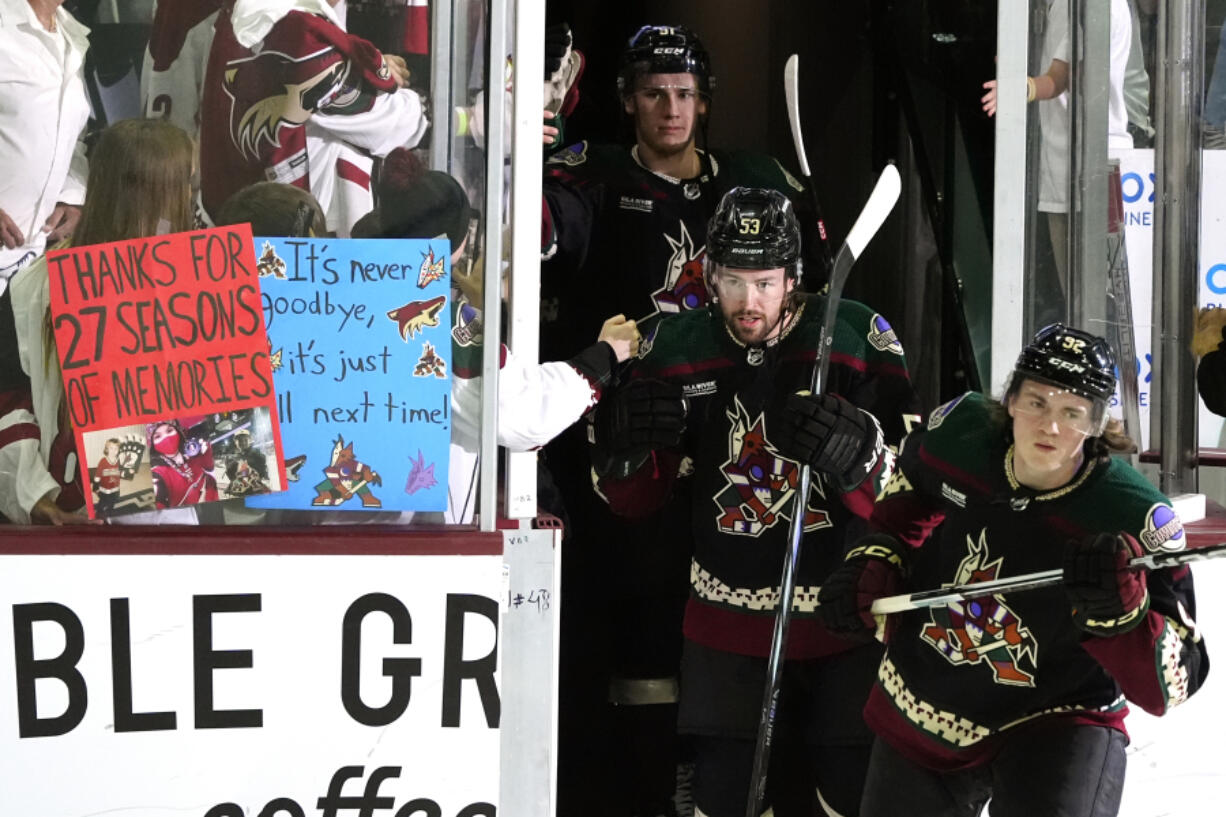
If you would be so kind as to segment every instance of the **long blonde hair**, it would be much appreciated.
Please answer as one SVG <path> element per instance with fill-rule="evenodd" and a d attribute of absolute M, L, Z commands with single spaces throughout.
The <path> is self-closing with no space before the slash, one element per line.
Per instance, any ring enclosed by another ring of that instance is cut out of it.
<path fill-rule="evenodd" d="M 191 202 L 191 178 L 193 167 L 193 144 L 183 130 L 161 119 L 129 119 L 117 122 L 104 130 L 91 153 L 87 192 L 80 220 L 73 234 L 72 244 L 76 246 L 152 236 L 162 232 L 178 232 L 192 229 L 194 225 Z"/>
<path fill-rule="evenodd" d="M 56 249 L 152 236 L 162 232 L 181 232 L 195 227 L 190 193 L 195 151 L 192 142 L 183 130 L 161 119 L 128 119 L 117 122 L 104 130 L 90 154 L 87 190 L 81 216 L 70 240 L 57 243 Z M 50 375 L 59 376 L 49 306 L 44 319 L 44 368 Z"/>

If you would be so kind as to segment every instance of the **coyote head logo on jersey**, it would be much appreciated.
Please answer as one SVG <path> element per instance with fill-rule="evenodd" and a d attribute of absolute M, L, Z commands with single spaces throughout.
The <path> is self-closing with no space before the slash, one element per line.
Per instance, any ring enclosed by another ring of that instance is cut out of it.
<path fill-rule="evenodd" d="M 700 307 L 706 304 L 708 297 L 703 274 L 703 260 L 705 256 L 705 246 L 695 249 L 690 235 L 684 222 L 679 222 L 680 238 L 674 238 L 666 233 L 664 237 L 673 251 L 668 261 L 664 286 L 651 295 L 658 313 L 675 313 Z"/>
<path fill-rule="evenodd" d="M 726 413 L 731 425 L 729 436 L 729 458 L 721 467 L 728 485 L 713 498 L 719 509 L 718 526 L 725 532 L 755 537 L 782 519 L 790 519 L 799 478 L 798 464 L 780 455 L 766 437 L 764 415 L 752 419 L 737 397 L 733 406 Z M 832 526 L 827 511 L 815 508 L 810 504 L 806 508 L 804 527 L 807 532 Z M 809 500 L 825 498 L 819 480 L 814 480 Z"/>
<path fill-rule="evenodd" d="M 347 60 L 335 60 L 325 65 L 325 55 L 335 56 L 335 51 L 329 48 L 297 59 L 276 51 L 264 51 L 252 57 L 232 61 L 225 66 L 223 88 L 231 100 L 230 135 L 235 146 L 244 157 L 251 160 L 259 159 L 262 146 L 281 147 L 279 130 L 283 127 L 298 127 L 304 124 L 321 104 L 343 85 L 349 70 Z"/>
<path fill-rule="evenodd" d="M 932 646 L 953 665 L 987 663 L 992 668 L 995 683 L 1007 685 L 1034 687 L 1034 675 L 1020 668 L 1019 664 L 1025 659 L 1032 670 L 1037 667 L 1037 645 L 1031 633 L 1014 613 L 994 595 L 952 602 L 942 608 L 932 608 L 929 622 L 921 632 L 921 638 Z M 1003 557 L 990 562 L 985 529 L 980 532 L 978 542 L 967 536 L 968 554 L 958 566 L 953 585 L 988 581 L 998 579 Z"/>

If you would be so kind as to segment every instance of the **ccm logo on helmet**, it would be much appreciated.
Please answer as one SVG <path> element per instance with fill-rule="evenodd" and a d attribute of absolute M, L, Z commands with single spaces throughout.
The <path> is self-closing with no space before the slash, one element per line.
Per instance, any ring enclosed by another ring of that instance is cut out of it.
<path fill-rule="evenodd" d="M 1047 363 L 1057 369 L 1061 369 L 1076 373 L 1080 373 L 1086 371 L 1086 367 L 1078 364 L 1055 357 L 1049 357 Z"/>

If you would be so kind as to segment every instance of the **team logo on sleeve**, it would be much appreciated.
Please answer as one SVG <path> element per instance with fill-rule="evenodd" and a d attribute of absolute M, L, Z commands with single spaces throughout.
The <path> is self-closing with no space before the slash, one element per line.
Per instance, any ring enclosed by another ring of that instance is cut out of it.
<path fill-rule="evenodd" d="M 1012 610 L 994 594 L 952 602 L 943 607 L 930 609 L 930 622 L 921 630 L 920 637 L 954 665 L 986 664 L 992 669 L 995 683 L 1013 686 L 1033 687 L 1035 683 L 1033 670 L 1037 669 L 1037 644 L 1033 636 Z M 990 561 L 985 528 L 977 541 L 967 536 L 968 553 L 959 565 L 953 582 L 944 586 L 990 581 L 999 578 L 1003 557 Z M 1021 666 L 1023 660 L 1027 662 L 1031 672 Z"/>
<path fill-rule="evenodd" d="M 1181 521 L 1174 509 L 1164 503 L 1156 503 L 1147 511 L 1145 525 L 1139 536 L 1140 540 L 1149 551 L 1179 551 L 1185 548 L 1185 539 Z"/>
<path fill-rule="evenodd" d="M 684 222 L 679 222 L 680 232 L 678 238 L 663 234 L 672 252 L 667 262 L 663 286 L 652 294 L 652 299 L 658 313 L 676 313 L 701 307 L 707 303 L 708 296 L 703 273 L 703 260 L 705 256 L 705 245 L 696 249 L 693 241 Z"/>
<path fill-rule="evenodd" d="M 459 301 L 455 317 L 455 324 L 452 330 L 452 336 L 455 343 L 463 347 L 479 346 L 483 340 L 483 324 L 480 311 L 465 300 Z"/>
<path fill-rule="evenodd" d="M 733 409 L 726 412 L 730 424 L 728 460 L 720 467 L 728 485 L 713 498 L 719 509 L 717 521 L 720 530 L 727 533 L 756 537 L 781 520 L 790 520 L 799 481 L 799 468 L 797 463 L 780 455 L 766 438 L 764 416 L 751 417 L 735 397 Z M 833 526 L 828 513 L 807 503 L 804 521 L 805 532 Z M 819 480 L 814 479 L 809 499 L 824 499 Z"/>
<path fill-rule="evenodd" d="M 870 329 L 867 335 L 867 340 L 873 348 L 879 351 L 887 351 L 899 355 L 903 354 L 903 350 L 895 332 L 886 319 L 879 314 L 875 313 L 870 323 Z"/>
<path fill-rule="evenodd" d="M 569 167 L 575 167 L 587 162 L 587 157 L 588 141 L 583 141 L 577 144 L 571 145 L 555 153 L 548 158 L 546 164 L 555 165 L 563 165 Z"/>
<path fill-rule="evenodd" d="M 928 419 L 927 428 L 931 430 L 939 427 L 943 422 L 966 396 L 966 394 L 964 394 L 940 406 L 933 410 Z"/>

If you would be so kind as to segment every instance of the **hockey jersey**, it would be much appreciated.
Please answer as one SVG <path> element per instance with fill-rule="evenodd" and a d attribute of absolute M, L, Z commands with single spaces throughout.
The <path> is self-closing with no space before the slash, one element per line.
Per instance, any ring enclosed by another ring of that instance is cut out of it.
<path fill-rule="evenodd" d="M 232 193 L 257 181 L 279 181 L 308 189 L 322 206 L 330 228 L 345 238 L 354 222 L 374 207 L 370 187 L 371 156 L 383 156 L 398 146 L 414 147 L 423 137 L 427 123 L 421 98 L 412 90 L 398 88 L 382 54 L 367 41 L 346 34 L 325 0 L 226 0 L 217 21 L 201 105 L 201 171 L 203 206 L 213 216 Z"/>
<path fill-rule="evenodd" d="M 222 0 L 158 0 L 141 75 L 141 99 L 145 117 L 164 117 L 196 139 L 199 131 L 199 114 L 201 94 L 218 11 L 222 5 Z"/>
<path fill-rule="evenodd" d="M 677 483 L 686 483 L 694 551 L 684 631 L 688 639 L 720 650 L 762 656 L 768 653 L 780 591 L 779 582 L 800 473 L 799 464 L 781 454 L 772 444 L 771 416 L 792 393 L 809 387 L 826 299 L 809 294 L 779 339 L 764 346 L 746 346 L 731 334 L 717 305 L 662 320 L 628 377 L 660 379 L 680 385 L 689 405 L 681 452 L 657 452 L 637 473 L 624 480 L 602 479 L 598 486 L 615 513 L 632 516 L 648 513 L 667 502 Z M 805 503 L 805 536 L 798 566 L 788 658 L 814 657 L 844 651 L 856 645 L 826 632 L 816 614 L 818 585 L 841 560 L 849 544 L 864 530 L 878 482 L 888 472 L 891 455 L 883 451 L 872 476 L 846 494 L 828 478 L 814 471 L 811 492 Z M 887 321 L 862 304 L 846 300 L 839 303 L 828 375 L 828 389 L 878 418 L 887 445 L 896 445 L 904 433 L 904 416 L 916 410 L 903 351 Z"/>
<path fill-rule="evenodd" d="M 1192 576 L 1187 566 L 1149 573 L 1150 609 L 1140 627 L 1113 637 L 1092 637 L 1074 625 L 1063 587 L 1056 586 L 1012 594 L 999 594 L 892 616 L 885 657 L 865 711 L 866 721 L 880 736 L 915 762 L 944 772 L 976 765 L 991 757 L 1003 732 L 1055 715 L 1123 730 L 1127 699 L 1158 715 L 1195 693 L 1209 669 L 1205 646 L 1196 629 Z M 877 498 L 870 524 L 913 547 L 908 584 L 916 590 L 1017 576 L 1061 567 L 1066 542 L 1100 532 L 1128 532 L 1148 551 L 1176 551 L 1185 547 L 1182 525 L 1166 498 L 1123 460 L 1105 456 L 1088 462 L 1069 485 L 1042 493 L 1018 484 L 1012 473 L 1007 417 L 985 396 L 971 392 L 935 410 L 924 428 L 905 439 L 893 474 Z"/>
<path fill-rule="evenodd" d="M 746 152 L 699 151 L 702 170 L 698 178 L 683 180 L 652 172 L 638 162 L 635 148 L 581 142 L 553 154 L 546 164 L 542 242 L 545 263 L 542 268 L 541 345 L 544 359 L 566 358 L 588 344 L 609 316 L 620 313 L 639 322 L 644 333 L 661 317 L 704 306 L 708 298 L 703 276 L 707 224 L 723 194 L 735 186 L 767 187 L 786 193 L 804 210 L 803 186 L 772 157 Z M 801 217 L 801 224 L 812 224 L 814 219 Z M 803 246 L 815 248 L 806 235 Z"/>

